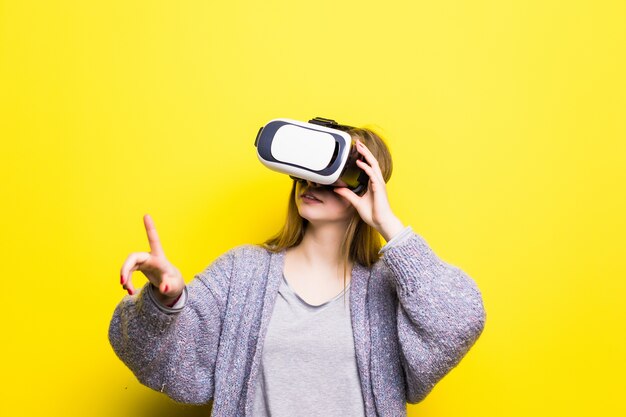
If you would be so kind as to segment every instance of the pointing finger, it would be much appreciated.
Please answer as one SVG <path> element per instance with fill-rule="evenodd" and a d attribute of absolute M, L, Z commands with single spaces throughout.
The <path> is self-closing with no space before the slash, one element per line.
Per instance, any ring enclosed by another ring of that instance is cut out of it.
<path fill-rule="evenodd" d="M 144 217 L 144 223 L 152 254 L 159 256 L 163 255 L 163 251 L 156 229 L 153 221 L 150 215 L 146 214 Z"/>

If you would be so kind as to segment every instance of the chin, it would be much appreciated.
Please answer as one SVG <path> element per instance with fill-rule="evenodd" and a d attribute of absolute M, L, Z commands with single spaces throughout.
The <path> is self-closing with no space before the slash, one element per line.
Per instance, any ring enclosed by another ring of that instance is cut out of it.
<path fill-rule="evenodd" d="M 304 219 L 313 224 L 330 223 L 330 222 L 335 223 L 346 223 L 350 221 L 350 218 L 334 217 L 325 216 L 321 215 L 316 216 L 309 213 L 303 212 L 299 212 L 300 216 Z"/>
<path fill-rule="evenodd" d="M 342 223 L 349 222 L 353 214 L 352 212 L 347 213 L 344 211 L 331 213 L 329 211 L 329 207 L 325 207 L 321 205 L 309 205 L 298 202 L 297 205 L 299 215 L 306 220 L 313 223 L 320 222 L 340 222 Z"/>

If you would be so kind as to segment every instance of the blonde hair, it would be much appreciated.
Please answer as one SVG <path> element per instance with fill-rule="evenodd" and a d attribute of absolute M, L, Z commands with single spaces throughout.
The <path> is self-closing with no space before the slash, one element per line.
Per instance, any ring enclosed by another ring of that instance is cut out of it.
<path fill-rule="evenodd" d="M 378 253 L 382 246 L 379 232 L 363 221 L 356 210 L 349 223 L 340 250 L 340 257 L 343 261 L 344 271 L 344 289 L 346 285 L 346 275 L 348 262 L 355 262 L 370 268 L 380 257 Z M 308 221 L 300 216 L 295 201 L 296 180 L 294 180 L 289 198 L 286 221 L 281 230 L 275 235 L 265 241 L 262 246 L 272 252 L 278 252 L 299 245 L 304 236 Z M 388 148 L 381 136 L 368 128 L 353 128 L 347 131 L 353 139 L 359 139 L 372 153 L 378 162 L 385 182 L 389 182 L 392 172 L 392 159 Z"/>

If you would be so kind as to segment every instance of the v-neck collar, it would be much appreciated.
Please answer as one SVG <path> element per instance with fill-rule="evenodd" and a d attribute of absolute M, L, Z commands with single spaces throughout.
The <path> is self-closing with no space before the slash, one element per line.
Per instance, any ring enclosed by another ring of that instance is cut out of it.
<path fill-rule="evenodd" d="M 309 309 L 318 310 L 328 305 L 343 296 L 346 291 L 349 291 L 351 284 L 351 280 L 342 291 L 328 300 L 318 305 L 314 305 L 309 303 L 300 296 L 291 286 L 283 273 L 282 276 L 282 283 L 284 283 L 289 292 L 297 298 L 305 307 Z"/>

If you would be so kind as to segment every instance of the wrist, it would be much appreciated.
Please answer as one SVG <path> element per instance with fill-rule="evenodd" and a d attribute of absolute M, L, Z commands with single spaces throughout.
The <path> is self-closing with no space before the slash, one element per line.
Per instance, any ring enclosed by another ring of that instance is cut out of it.
<path fill-rule="evenodd" d="M 152 291 L 155 298 L 159 303 L 163 305 L 168 307 L 172 307 L 179 300 L 182 295 L 183 291 L 177 294 L 167 295 L 161 293 L 157 287 L 152 286 Z"/>
<path fill-rule="evenodd" d="M 384 239 L 388 242 L 405 228 L 404 224 L 396 217 L 392 216 L 377 228 L 378 232 L 382 235 Z"/>
<path fill-rule="evenodd" d="M 181 297 L 183 293 L 181 292 L 178 296 L 173 299 L 172 301 L 168 302 L 165 303 L 166 306 L 171 308 L 172 307 L 177 304 L 177 303 Z"/>

